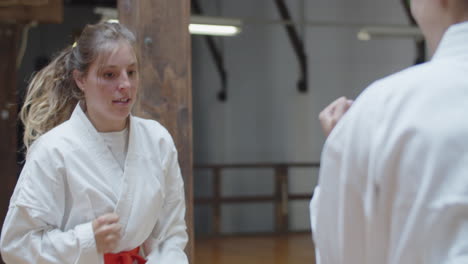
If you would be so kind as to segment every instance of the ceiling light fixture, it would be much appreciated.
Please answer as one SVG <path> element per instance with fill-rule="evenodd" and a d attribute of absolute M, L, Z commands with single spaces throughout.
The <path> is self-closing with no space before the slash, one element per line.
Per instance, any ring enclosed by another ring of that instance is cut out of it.
<path fill-rule="evenodd" d="M 418 27 L 412 26 L 370 26 L 362 28 L 357 34 L 357 37 L 359 40 L 368 41 L 372 39 L 381 38 L 407 38 L 422 39 L 423 37 L 422 33 Z"/>
<path fill-rule="evenodd" d="M 202 35 L 228 36 L 233 36 L 238 35 L 241 31 L 242 25 L 242 21 L 238 19 L 228 18 L 214 17 L 200 16 L 192 15 L 190 21 L 189 30 L 191 34 Z"/>
<path fill-rule="evenodd" d="M 201 35 L 226 36 L 234 36 L 238 34 L 242 31 L 242 22 L 240 19 L 217 17 L 201 16 L 195 15 L 190 16 L 189 32 L 192 34 Z M 113 8 L 105 8 L 99 7 L 94 9 L 94 13 L 102 15 L 102 21 L 106 21 L 111 20 L 116 21 L 118 14 L 117 9 Z"/>

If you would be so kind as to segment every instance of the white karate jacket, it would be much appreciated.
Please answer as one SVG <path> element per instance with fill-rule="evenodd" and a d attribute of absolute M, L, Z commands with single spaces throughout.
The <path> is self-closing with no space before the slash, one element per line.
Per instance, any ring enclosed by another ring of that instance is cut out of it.
<path fill-rule="evenodd" d="M 25 164 L 10 202 L 9 210 L 3 226 L 0 244 L 3 260 L 9 264 L 43 263 L 56 264 L 99 264 L 103 263 L 103 255 L 97 253 L 91 221 L 106 213 L 114 212 L 119 215 L 122 226 L 122 236 L 116 252 L 130 250 L 142 245 L 148 259 L 148 264 L 188 264 L 184 249 L 188 239 L 184 218 L 185 212 L 185 204 L 183 182 L 179 168 L 176 149 L 169 133 L 158 122 L 130 117 L 128 151 L 124 171 L 120 167 L 104 141 L 78 105 L 75 109 L 70 119 L 42 136 L 31 146 Z M 111 184 L 105 180 L 111 178 L 121 179 L 120 193 L 111 189 Z"/>
<path fill-rule="evenodd" d="M 378 81 L 365 90 L 337 125 L 327 140 L 323 150 L 319 184 L 311 204 L 311 220 L 319 264 L 449 264 L 468 263 L 468 22 L 451 26 L 444 36 L 432 60 L 422 65 L 413 67 Z"/>

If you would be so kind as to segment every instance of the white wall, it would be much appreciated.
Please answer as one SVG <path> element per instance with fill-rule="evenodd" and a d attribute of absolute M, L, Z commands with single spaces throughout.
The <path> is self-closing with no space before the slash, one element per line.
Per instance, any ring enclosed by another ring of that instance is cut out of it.
<path fill-rule="evenodd" d="M 376 0 L 304 0 L 305 8 L 301 9 L 301 0 L 287 1 L 294 18 L 304 17 L 308 20 L 345 24 L 349 26 L 306 26 L 301 30 L 305 43 L 309 69 L 309 91 L 305 94 L 299 93 L 296 88 L 299 72 L 298 62 L 283 26 L 260 23 L 245 23 L 241 36 L 217 39 L 223 52 L 228 78 L 228 102 L 218 102 L 216 95 L 221 85 L 219 77 L 207 47 L 202 37 L 193 37 L 193 89 L 194 159 L 196 164 L 212 163 L 267 162 L 306 162 L 319 161 L 324 140 L 317 117 L 321 109 L 336 98 L 343 95 L 354 98 L 372 81 L 411 65 L 414 59 L 415 53 L 413 41 L 406 39 L 389 39 L 364 42 L 357 40 L 356 35 L 359 28 L 351 24 L 407 24 L 407 19 L 399 1 Z M 223 232 L 251 231 L 269 231 L 274 230 L 272 204 L 256 204 L 251 206 L 239 205 L 228 205 L 223 207 Z M 200 1 L 207 14 L 231 17 L 247 17 L 262 20 L 278 19 L 279 15 L 272 0 L 205 0 Z M 267 177 L 273 171 L 255 170 L 230 170 L 223 183 L 222 195 L 257 194 L 268 194 L 273 192 L 273 177 Z M 290 192 L 311 192 L 317 180 L 317 170 L 304 170 L 295 169 L 291 174 Z M 309 228 L 308 201 L 291 203 L 291 228 L 296 229 Z M 211 189 L 209 172 L 195 171 L 195 195 L 200 196 L 210 195 Z M 196 206 L 196 231 L 203 233 L 210 229 L 210 210 L 205 206 Z"/>

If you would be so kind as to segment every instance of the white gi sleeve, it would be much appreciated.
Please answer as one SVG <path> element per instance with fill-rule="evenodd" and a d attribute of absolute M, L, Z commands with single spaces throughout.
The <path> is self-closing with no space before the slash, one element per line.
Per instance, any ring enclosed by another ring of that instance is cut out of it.
<path fill-rule="evenodd" d="M 16 264 L 37 263 L 59 264 L 67 263 L 82 264 L 99 263 L 102 256 L 97 253 L 92 226 L 91 222 L 79 225 L 69 230 L 60 230 L 65 212 L 65 188 L 63 178 L 64 170 L 59 169 L 50 158 L 39 159 L 31 158 L 25 165 L 11 199 L 9 209 L 2 230 L 0 245 L 2 257 L 6 263 Z"/>
<path fill-rule="evenodd" d="M 448 129 L 440 128 L 436 138 L 434 135 L 418 134 L 413 141 L 420 142 L 416 144 L 410 142 L 406 152 L 408 156 L 404 166 L 407 177 L 402 185 L 396 204 L 400 206 L 407 204 L 411 204 L 408 215 L 394 216 L 401 223 L 411 223 L 403 226 L 411 226 L 408 237 L 410 248 L 417 250 L 419 246 L 423 252 L 420 257 L 424 263 L 437 264 L 455 264 L 468 263 L 468 157 L 468 144 L 466 140 L 466 130 L 454 133 Z M 395 243 L 392 248 L 399 248 Z M 411 201 L 404 201 L 409 197 Z"/>
<path fill-rule="evenodd" d="M 186 231 L 185 214 L 186 208 L 185 204 L 184 185 L 178 162 L 177 153 L 174 144 L 171 139 L 171 148 L 166 160 L 165 186 L 164 186 L 166 194 L 162 212 L 151 235 L 145 242 L 143 246 L 148 260 L 147 264 L 188 264 L 188 260 L 184 250 L 189 238 Z"/>
<path fill-rule="evenodd" d="M 315 233 L 317 229 L 316 227 L 317 221 L 318 202 L 320 195 L 320 187 L 321 186 L 317 185 L 314 190 L 314 193 L 309 206 L 310 218 L 311 225 L 312 237 L 315 245 L 316 242 Z M 319 264 L 321 263 L 320 260 L 320 255 L 318 247 L 315 247 L 316 262 Z"/>

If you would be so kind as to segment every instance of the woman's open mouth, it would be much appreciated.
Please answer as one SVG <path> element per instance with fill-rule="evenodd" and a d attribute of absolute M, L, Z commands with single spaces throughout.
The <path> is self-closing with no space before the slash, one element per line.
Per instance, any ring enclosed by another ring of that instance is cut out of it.
<path fill-rule="evenodd" d="M 122 98 L 120 99 L 114 100 L 111 102 L 118 104 L 127 104 L 132 100 L 129 98 Z"/>

